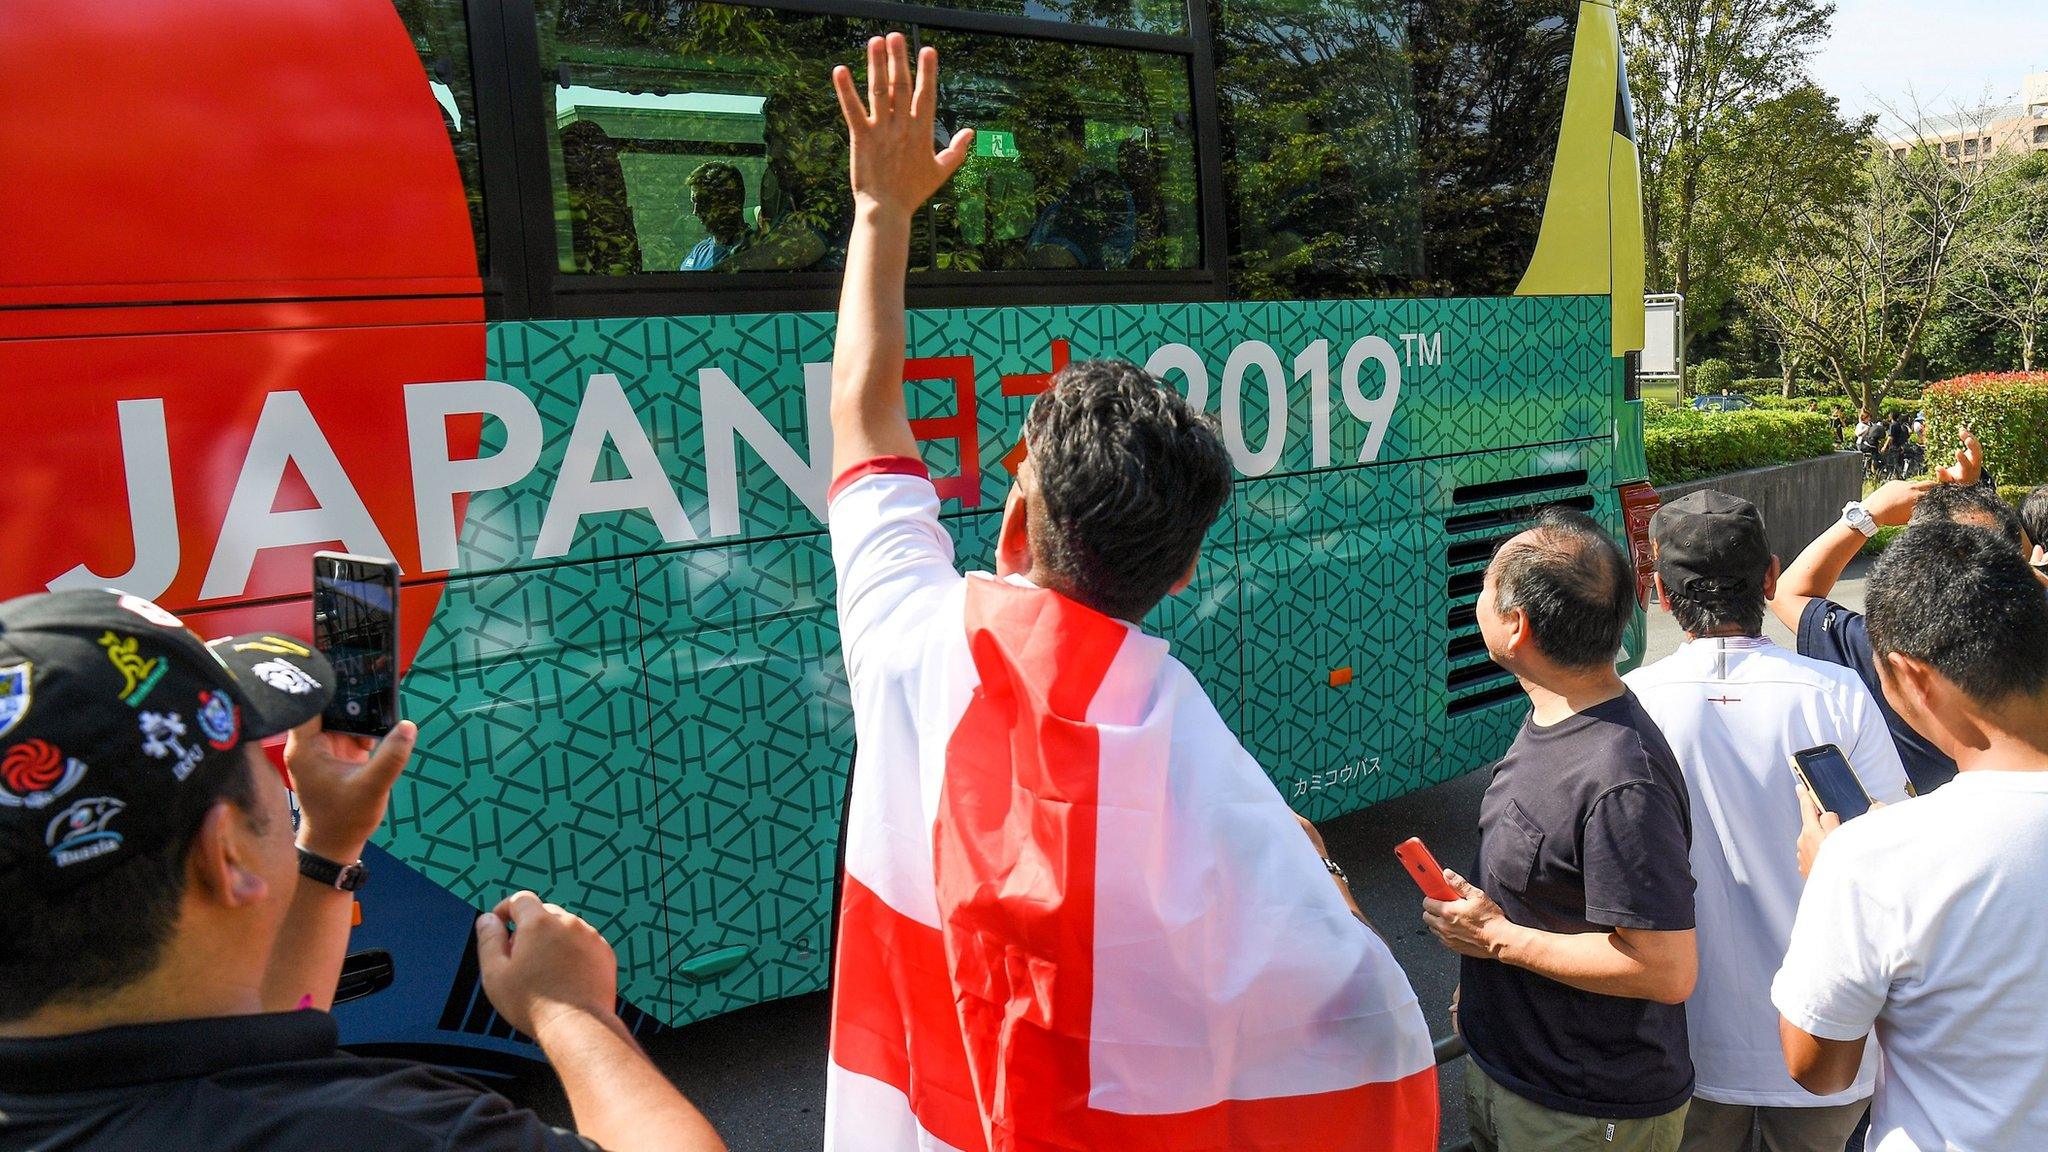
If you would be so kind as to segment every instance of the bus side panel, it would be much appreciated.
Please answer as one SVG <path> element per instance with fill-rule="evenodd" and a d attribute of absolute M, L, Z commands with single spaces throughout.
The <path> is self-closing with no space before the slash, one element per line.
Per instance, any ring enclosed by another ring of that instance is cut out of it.
<path fill-rule="evenodd" d="M 824 986 L 842 806 L 854 744 L 850 698 L 838 644 L 829 546 L 823 534 L 690 551 L 641 558 L 639 594 L 647 630 L 645 677 L 666 870 L 660 897 L 670 931 L 670 972 L 663 1014 L 678 1022 Z"/>
<path fill-rule="evenodd" d="M 1245 596 L 1243 648 L 1247 671 L 1239 732 L 1244 743 L 1295 807 L 1312 819 L 1325 819 L 1410 790 L 1426 781 L 1432 736 L 1427 652 L 1418 652 L 1416 637 L 1441 598 L 1440 583 L 1426 578 L 1429 562 L 1416 468 L 1393 465 L 1240 481 L 1244 526 L 1236 558 Z"/>
<path fill-rule="evenodd" d="M 584 916 L 612 942 L 620 959 L 620 993 L 635 1004 L 660 1005 L 673 959 L 665 908 L 651 894 L 662 892 L 669 870 L 661 834 L 662 790 L 650 745 L 638 558 L 582 563 L 451 580 L 434 623 L 403 684 L 402 707 L 421 727 L 419 750 L 394 791 L 384 847 L 469 905 L 485 909 L 520 888 L 534 890 Z"/>

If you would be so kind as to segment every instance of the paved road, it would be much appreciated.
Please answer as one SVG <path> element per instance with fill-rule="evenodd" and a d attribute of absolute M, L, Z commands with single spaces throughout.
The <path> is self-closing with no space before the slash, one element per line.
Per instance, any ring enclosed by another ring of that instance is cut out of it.
<path fill-rule="evenodd" d="M 735 1152 L 811 1152 L 821 1146 L 828 1003 L 823 993 L 754 1007 L 669 1033 L 649 1045 L 658 1061 L 711 1118 Z M 1487 778 L 1482 771 L 1327 823 L 1322 830 L 1334 857 L 1347 868 L 1366 913 L 1382 933 L 1415 986 L 1434 1036 L 1448 1033 L 1447 1006 L 1457 972 L 1456 958 L 1434 942 L 1420 923 L 1418 897 L 1391 852 L 1395 843 L 1418 834 L 1451 866 L 1470 859 L 1476 847 L 1476 813 Z M 1460 1060 L 1441 1072 L 1445 1132 L 1462 1138 L 1464 1130 Z M 1683 638 L 1668 614 L 1652 608 L 1648 649 L 1652 661 L 1673 651 Z M 567 1110 L 549 1084 L 531 1084 L 519 1094 L 559 1123 L 568 1123 Z M 1863 564 L 1852 566 L 1834 598 L 1860 611 L 1863 601 Z M 1768 617 L 1767 632 L 1789 647 L 1793 637 Z"/>

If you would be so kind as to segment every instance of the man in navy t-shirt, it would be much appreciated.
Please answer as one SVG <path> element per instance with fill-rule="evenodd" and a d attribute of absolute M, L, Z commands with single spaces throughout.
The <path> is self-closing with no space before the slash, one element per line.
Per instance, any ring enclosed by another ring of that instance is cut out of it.
<path fill-rule="evenodd" d="M 1799 654 L 1853 669 L 1876 699 L 1916 793 L 1926 794 L 1955 777 L 1956 763 L 1901 718 L 1884 695 L 1863 615 L 1827 598 L 1846 567 L 1880 526 L 1948 520 L 1984 528 L 2002 535 L 2024 554 L 2032 550 L 2017 514 L 1991 490 L 1974 483 L 1982 460 L 1975 436 L 1967 433 L 1956 464 L 1939 470 L 1940 482 L 1891 481 L 1864 500 L 1846 505 L 1842 519 L 1810 544 L 1780 577 L 1771 611 L 1796 634 Z"/>
<path fill-rule="evenodd" d="M 1488 570 L 1476 610 L 1490 656 L 1519 679 L 1534 708 L 1495 772 L 1481 805 L 1478 862 L 1472 883 L 1446 871 L 1459 901 L 1424 900 L 1424 920 L 1444 944 L 1461 955 L 1459 1026 L 1473 1059 L 1466 1078 L 1467 1117 L 1480 1150 L 1593 1146 L 1618 1152 L 1656 1152 L 1677 1147 L 1693 1085 L 1684 1003 L 1697 976 L 1688 790 L 1667 742 L 1615 671 L 1614 660 L 1636 602 L 1634 577 L 1624 553 L 1593 522 L 1575 513 L 1551 511 L 1502 547 Z"/>

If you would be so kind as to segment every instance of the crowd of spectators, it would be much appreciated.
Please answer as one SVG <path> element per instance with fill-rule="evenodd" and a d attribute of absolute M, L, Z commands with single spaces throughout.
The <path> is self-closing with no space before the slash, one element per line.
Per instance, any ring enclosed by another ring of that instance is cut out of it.
<path fill-rule="evenodd" d="M 2041 575 L 2048 487 L 2013 510 L 1977 481 L 1981 456 L 1970 438 L 1934 480 L 1886 483 L 1781 570 L 1753 504 L 1710 489 L 1671 502 L 1651 522 L 1656 599 L 1687 636 L 1679 651 L 1623 677 L 1614 662 L 1637 602 L 1630 558 L 1595 521 L 1549 510 L 1497 550 L 1476 605 L 1486 650 L 1525 690 L 1531 711 L 1485 790 L 1472 876 L 1444 870 L 1455 899 L 1424 899 L 1421 920 L 1461 960 L 1454 1021 L 1469 1050 L 1465 1114 L 1482 1151 L 1635 1150 L 1837 1152 L 1859 1138 L 1880 1151 L 2027 1149 L 2048 1129 L 2048 757 L 2048 598 Z M 321 730 L 332 668 L 297 638 L 264 633 L 204 642 L 159 606 L 114 591 L 66 591 L 0 604 L 0 992 L 0 1145 L 40 1149 L 723 1149 L 711 1127 L 641 1052 L 616 1014 L 616 958 L 600 934 L 534 892 L 513 893 L 475 924 L 483 987 L 502 1017 L 542 1047 L 562 1079 L 579 1131 L 558 1130 L 453 1072 L 341 1052 L 330 1015 L 352 903 L 330 870 L 362 855 L 417 738 L 409 722 L 377 742 Z M 1029 465 L 1006 508 L 994 582 L 1127 628 L 1190 581 L 1202 538 L 1228 494 L 1227 459 L 1211 423 L 1134 367 L 1097 361 L 1070 367 L 1032 410 Z M 922 596 L 920 615 L 962 611 L 950 549 L 904 415 L 902 269 L 910 215 L 965 158 L 966 132 L 934 155 L 924 54 L 913 101 L 902 38 L 870 44 L 869 104 L 834 76 L 854 137 L 852 228 L 834 396 L 834 546 L 869 586 Z M 1358 978 L 1340 987 L 1407 1021 L 1415 1007 L 1332 861 L 1264 794 L 1242 800 L 1241 849 L 1312 885 L 1268 897 L 1295 906 L 1357 958 Z M 914 717 L 936 691 L 884 637 L 851 675 L 862 711 Z M 732 208 L 736 172 L 707 164 L 690 184 L 712 236 L 691 261 L 729 260 L 750 234 Z M 1845 822 L 1790 771 L 1796 753 L 1833 745 L 1872 803 Z M 1905 525 L 1870 575 L 1866 615 L 1828 598 L 1864 541 L 1881 525 Z M 1084 1147 L 1015 1128 L 1005 1087 L 980 1099 L 989 1148 Z M 1285 966 L 1234 968 L 1248 998 Z M 928 1136 L 874 1133 L 872 1148 L 937 1147 Z M 1797 634 L 1796 652 L 1765 637 L 1767 612 Z M 1175 746 L 1167 763 L 1190 765 L 1214 750 Z M 284 735 L 282 772 L 259 743 Z M 290 664 L 291 676 L 257 675 L 256 662 Z M 1207 707 L 1199 687 L 1180 687 L 1185 708 Z"/>

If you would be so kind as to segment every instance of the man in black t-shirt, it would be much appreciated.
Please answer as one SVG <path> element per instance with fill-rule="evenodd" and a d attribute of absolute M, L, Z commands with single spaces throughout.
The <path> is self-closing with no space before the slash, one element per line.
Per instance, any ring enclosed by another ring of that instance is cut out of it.
<path fill-rule="evenodd" d="M 1462 959 L 1457 1020 L 1472 1057 L 1466 1080 L 1468 1121 L 1480 1151 L 1583 1146 L 1634 1152 L 1676 1150 L 1693 1084 L 1684 1007 L 1697 975 L 1687 789 L 1664 738 L 1616 673 L 1614 662 L 1635 603 L 1634 576 L 1625 554 L 1589 518 L 1553 510 L 1500 548 L 1487 572 L 1476 610 L 1490 656 L 1517 676 L 1534 706 L 1481 800 L 1478 865 L 1472 883 L 1446 869 L 1446 878 L 1464 897 L 1451 903 L 1424 899 L 1424 922 Z"/>
<path fill-rule="evenodd" d="M 0 933 L 0 1148 L 61 1152 L 445 1152 L 591 1152 L 601 1143 L 614 1151 L 723 1152 L 715 1132 L 647 1060 L 615 1013 L 616 958 L 602 936 L 575 916 L 522 891 L 476 924 L 483 988 L 504 1019 L 541 1044 L 560 1075 L 583 1135 L 558 1130 L 462 1076 L 407 1061 L 357 1058 L 339 1051 L 331 1007 L 348 937 L 354 892 L 368 878 L 359 859 L 417 739 L 406 722 L 377 742 L 321 730 L 334 673 L 325 657 L 288 635 L 252 634 L 205 643 L 157 604 L 115 591 L 85 590 L 22 597 L 0 604 L 0 905 L 9 921 Z M 284 762 L 300 806 L 296 831 L 283 777 L 264 756 L 260 740 L 288 732 Z"/>

